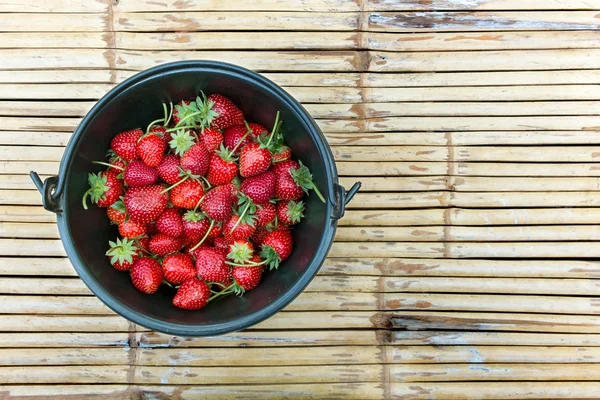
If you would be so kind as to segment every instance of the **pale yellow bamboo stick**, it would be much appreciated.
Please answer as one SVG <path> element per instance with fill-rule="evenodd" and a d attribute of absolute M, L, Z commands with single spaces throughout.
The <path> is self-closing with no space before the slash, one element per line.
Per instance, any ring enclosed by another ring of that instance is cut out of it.
<path fill-rule="evenodd" d="M 467 147 L 457 146 L 452 148 L 452 156 L 455 161 L 484 161 L 486 162 L 493 161 L 534 162 L 546 162 L 550 161 L 555 162 L 594 162 L 598 160 L 600 155 L 596 147 L 590 146 L 546 146 L 542 148 L 537 148 L 533 146 L 508 146 L 504 147 L 490 146 Z"/>
<path fill-rule="evenodd" d="M 450 173 L 455 175 L 466 176 L 478 175 L 483 176 L 578 176 L 583 177 L 596 176 L 600 176 L 600 164 L 596 163 L 537 163 L 533 164 L 521 163 L 459 163 L 449 164 Z"/>
<path fill-rule="evenodd" d="M 77 48 L 107 48 L 111 45 L 106 35 L 100 32 L 46 32 L 42 33 L 24 32 L 14 32 L 12 33 L 3 33 L 3 40 L 0 44 L 0 48 L 70 48 L 68 49 Z"/>
<path fill-rule="evenodd" d="M 42 279 L 34 278 L 20 278 L 0 277 L 0 293 L 7 294 L 59 294 L 82 295 L 90 295 L 91 293 L 82 281 L 77 278 L 46 278 Z"/>
<path fill-rule="evenodd" d="M 217 0 L 204 0 L 199 3 L 184 3 L 174 0 L 168 0 L 158 4 L 150 0 L 130 0 L 126 2 L 120 2 L 113 6 L 113 10 L 117 12 L 137 12 L 174 10 L 175 11 L 222 11 L 226 10 L 235 11 L 316 11 L 339 12 L 359 11 L 360 9 L 357 3 L 351 0 L 306 0 L 301 3 L 291 3 L 279 0 L 260 0 L 249 3 L 224 3 Z"/>
<path fill-rule="evenodd" d="M 51 238 L 55 239 L 59 237 L 58 231 L 56 223 L 26 223 L 4 222 L 0 222 L 0 237 L 9 238 Z"/>
<path fill-rule="evenodd" d="M 333 312 L 338 311 L 370 311 L 379 309 L 378 302 L 380 295 L 377 293 L 349 292 L 339 293 L 339 286 L 328 288 L 329 292 L 325 293 L 305 292 L 301 294 L 289 305 L 284 309 L 287 311 L 318 311 L 329 310 Z"/>
<path fill-rule="evenodd" d="M 41 207 L 4 205 L 0 205 L 0 220 L 4 221 L 23 222 L 56 222 L 56 217 Z"/>
<path fill-rule="evenodd" d="M 370 52 L 369 72 L 395 72 L 404 71 L 408 72 L 471 71 L 532 70 L 577 69 L 596 64 L 600 58 L 600 51 L 593 49 L 567 49 L 563 50 L 548 50 L 522 51 L 518 50 L 474 52 L 469 51 L 461 52 L 427 52 L 403 53 L 381 52 Z"/>
<path fill-rule="evenodd" d="M 84 70 L 68 69 L 56 69 L 54 70 L 42 70 L 34 71 L 22 70 L 6 71 L 0 70 L 0 82 L 5 83 L 74 83 L 78 82 L 97 83 L 111 83 L 113 74 L 107 69 Z"/>
<path fill-rule="evenodd" d="M 110 68 L 110 62 L 104 57 L 103 52 L 96 49 L 73 49 L 67 52 L 57 52 L 56 50 L 22 49 L 2 49 L 0 53 L 3 63 L 0 67 L 4 70 L 19 69 L 39 69 L 82 68 Z M 57 30 L 56 24 L 47 29 Z M 76 19 L 85 23 L 86 18 Z M 28 26 L 36 21 L 28 21 L 27 26 Z M 90 14 L 94 19 L 99 17 Z M 30 18 L 28 14 L 23 14 Z M 7 14 L 13 16 L 16 14 Z"/>
<path fill-rule="evenodd" d="M 600 199 L 597 192 L 592 191 L 556 192 L 497 192 L 477 193 L 457 192 L 446 195 L 438 194 L 442 204 L 447 205 L 448 204 L 459 207 L 494 207 L 498 208 L 515 207 L 591 207 L 600 205 Z M 560 216 L 560 210 L 556 211 Z"/>
<path fill-rule="evenodd" d="M 273 365 L 273 359 L 278 360 L 277 364 L 282 366 L 287 365 L 318 365 L 322 364 L 343 365 L 381 362 L 383 357 L 378 347 L 364 346 L 321 346 L 319 347 L 300 347 L 297 352 L 290 352 L 290 348 L 205 348 L 199 349 L 195 348 L 175 349 L 164 348 L 150 349 L 137 349 L 135 361 L 136 365 L 159 366 L 165 365 L 180 366 L 196 366 L 243 365 L 266 366 Z M 122 349 L 117 349 L 123 353 Z"/>
<path fill-rule="evenodd" d="M 71 136 L 71 132 L 50 132 L 46 131 L 44 132 L 40 131 L 36 132 L 26 131 L 0 131 L 0 145 L 23 145 L 46 146 L 66 146 Z"/>
<path fill-rule="evenodd" d="M 59 167 L 59 162 L 42 161 L 30 162 L 27 161 L 23 162 L 15 161 L 11 162 L 0 164 L 0 174 L 27 174 L 33 170 L 39 173 L 46 175 L 57 175 Z"/>
<path fill-rule="evenodd" d="M 426 177 L 373 177 L 360 179 L 362 183 L 361 189 L 366 192 L 373 191 L 410 191 L 431 191 L 446 190 L 450 189 L 449 183 L 449 179 L 454 177 L 438 176 L 428 176 Z M 466 187 L 472 187 L 480 182 L 474 177 L 465 177 L 463 178 L 455 178 L 454 182 L 456 190 L 471 191 Z M 592 189 L 596 182 L 594 178 L 571 178 L 580 180 L 577 187 L 571 190 L 581 190 Z M 339 180 L 342 185 L 346 187 L 351 187 L 356 181 L 358 177 L 341 177 Z M 17 179 L 7 182 L 7 187 L 15 188 L 20 187 L 27 187 L 25 182 L 19 183 Z M 544 180 L 538 184 L 539 188 L 530 190 L 545 190 L 547 186 L 543 186 Z M 503 190 L 494 186 L 480 191 L 495 190 Z M 518 184 L 513 185 L 518 189 L 506 188 L 505 190 L 509 191 L 520 190 Z M 561 179 L 559 178 L 538 178 L 541 179 Z M 461 182 L 461 186 L 456 185 L 456 182 Z M 0 186 L 2 183 L 2 176 L 0 176 Z M 503 186 L 503 181 L 501 181 L 499 186 Z M 457 181 L 460 179 L 465 181 Z M 563 178 L 563 184 L 565 183 Z"/>
<path fill-rule="evenodd" d="M 16 190 L 12 189 L 8 190 L 4 190 L 0 189 L 0 204 L 19 205 L 37 205 L 41 206 L 42 202 L 41 201 L 40 193 L 35 190 Z"/>
<path fill-rule="evenodd" d="M 449 177 L 449 188 L 459 191 L 477 192 L 490 191 L 506 191 L 511 192 L 528 191 L 535 192 L 558 191 L 593 191 L 600 187 L 600 178 L 594 177 L 578 177 L 574 178 L 568 177 L 559 178 L 549 177 L 535 178 L 537 177 L 521 177 L 517 178 L 505 177 Z M 402 188 L 403 181 L 396 182 L 396 178 L 375 178 L 368 181 L 368 187 L 373 186 L 382 190 L 394 189 L 398 187 Z"/>
<path fill-rule="evenodd" d="M 454 225 L 545 225 L 559 224 L 561 225 L 576 224 L 596 224 L 600 223 L 600 210 L 596 208 L 523 208 L 521 209 L 451 209 L 447 211 L 447 224 Z"/>
<path fill-rule="evenodd" d="M 407 242 L 414 241 L 421 242 L 451 240 L 465 240 L 464 238 L 458 238 L 459 232 L 454 234 L 452 227 L 436 226 L 428 226 L 426 227 L 339 227 L 336 233 L 335 240 L 340 242 L 347 241 L 365 241 L 369 242 L 398 241 L 403 241 Z M 477 240 L 477 233 L 472 231 L 471 236 L 467 240 Z M 471 228 L 468 228 L 468 231 L 462 235 L 467 237 Z M 487 230 L 479 234 L 482 236 L 487 232 L 488 228 L 481 228 Z"/>
<path fill-rule="evenodd" d="M 371 212 L 348 210 L 345 215 L 340 221 L 340 226 L 374 226 L 387 225 L 396 227 L 399 226 L 439 225 L 445 224 L 444 217 L 445 211 L 441 209 L 426 209 L 422 210 L 390 210 Z M 358 202 L 356 204 L 363 204 Z"/>
<path fill-rule="evenodd" d="M 600 250 L 594 242 L 516 242 L 488 243 L 450 242 L 446 244 L 446 256 L 453 258 L 565 258 L 600 257 Z"/>
<path fill-rule="evenodd" d="M 472 363 L 476 364 L 504 362 L 513 363 L 593 363 L 600 359 L 600 347 L 558 347 L 498 346 L 396 346 L 394 347 L 387 347 L 390 363 L 398 364 L 413 363 Z"/>
<path fill-rule="evenodd" d="M 600 346 L 600 335 L 596 334 L 581 334 L 537 333 L 497 332 L 427 331 L 394 331 L 390 338 L 391 343 L 399 345 L 419 345 L 423 344 L 434 345 L 506 345 L 549 346 Z"/>
<path fill-rule="evenodd" d="M 561 365 L 517 364 L 487 364 L 478 366 L 460 364 L 417 365 L 396 365 L 390 366 L 390 377 L 392 382 L 442 382 L 465 381 L 544 381 L 548 380 L 557 381 L 595 381 L 600 379 L 600 366 L 592 364 L 584 365 Z"/>
<path fill-rule="evenodd" d="M 16 366 L 19 365 L 86 365 L 118 365 L 127 364 L 130 349 L 126 348 L 71 348 L 67 350 L 49 348 L 51 349 L 0 349 L 0 364 Z"/>
<path fill-rule="evenodd" d="M 236 384 L 291 384 L 328 382 L 332 383 L 345 382 L 380 382 L 384 366 L 376 365 L 361 365 L 357 366 L 349 365 L 334 366 L 328 365 L 326 366 L 271 366 L 258 368 L 254 367 L 166 367 L 142 366 L 136 368 L 134 380 L 135 384 L 191 384 L 195 385 Z"/>
<path fill-rule="evenodd" d="M 430 72 L 412 73 L 389 73 L 385 74 L 371 73 L 364 73 L 364 86 L 371 87 L 432 87 L 465 86 L 524 85 L 533 85 L 596 84 L 600 83 L 600 70 L 590 70 L 564 71 L 508 71 L 486 72 L 453 72 L 449 73 L 441 72 L 434 73 Z"/>
<path fill-rule="evenodd" d="M 382 147 L 368 146 L 336 146 L 331 149 L 337 161 L 372 161 L 376 159 L 379 161 L 446 161 L 449 159 L 448 148 L 432 146 L 386 146 Z M 463 148 L 456 148 L 454 152 L 460 152 Z M 473 150 L 467 148 L 467 151 L 478 151 L 477 149 Z"/>
<path fill-rule="evenodd" d="M 78 276 L 67 258 L 51 258 L 47 257 L 43 258 L 39 258 L 27 257 L 28 258 L 0 257 L 0 275 L 32 275 L 63 276 Z"/>
<path fill-rule="evenodd" d="M 531 49 L 588 48 L 598 48 L 598 35 L 592 31 L 571 31 L 565 32 L 553 31 L 520 32 L 502 31 L 487 32 L 474 32 L 446 33 L 436 32 L 401 34 L 385 32 L 367 32 L 362 35 L 362 48 L 373 50 L 398 51 L 445 51 L 468 50 L 495 50 L 504 49 L 508 50 Z"/>
<path fill-rule="evenodd" d="M 365 275 L 380 276 L 378 275 L 394 276 L 461 276 L 500 277 L 533 277 L 559 278 L 563 277 L 572 278 L 598 278 L 600 274 L 600 262 L 594 261 L 550 260 L 463 260 L 441 259 L 436 260 L 426 259 L 377 258 L 327 258 L 321 270 L 322 274 Z"/>
<path fill-rule="evenodd" d="M 0 296 L 5 305 L 5 312 L 8 314 L 53 314 L 58 315 L 75 314 L 98 315 L 116 315 L 96 298 L 92 296 L 79 297 L 71 296 L 26 296 L 24 290 L 23 294 L 20 293 L 16 296 L 8 296 L 4 295 Z M 63 292 L 68 294 L 66 290 Z M 39 281 L 44 281 L 44 278 Z"/>
<path fill-rule="evenodd" d="M 40 116 L 63 117 L 77 117 L 85 115 L 96 102 L 83 102 L 55 101 L 45 102 L 33 101 L 29 102 L 25 101 L 0 101 L 1 114 L 5 116 L 28 116 L 35 117 Z"/>
<path fill-rule="evenodd" d="M 80 121 L 80 118 L 38 118 L 16 117 L 0 117 L 0 122 L 6 125 L 7 130 L 18 130 L 35 131 L 44 130 L 64 132 L 67 131 L 72 131 L 76 128 Z"/>
<path fill-rule="evenodd" d="M 509 382 L 473 382 L 439 383 L 395 383 L 391 385 L 392 395 L 400 398 L 405 397 L 411 397 L 416 400 L 423 400 L 433 398 L 452 400 L 501 400 L 518 398 L 523 399 L 552 399 L 561 398 L 584 399 L 594 399 L 600 391 L 600 382 L 565 382 L 555 381 L 553 382 Z"/>
<path fill-rule="evenodd" d="M 3 26 L 2 30 L 5 32 L 28 32 L 32 30 L 39 32 L 81 32 L 102 32 L 106 30 L 106 18 L 103 14 L 97 13 L 81 13 L 77 15 L 64 13 L 24 13 L 19 10 L 16 12 L 0 14 L 0 22 Z M 96 67 L 107 67 L 107 65 L 99 65 Z"/>
<path fill-rule="evenodd" d="M 324 31 L 355 31 L 358 27 L 358 19 L 356 14 L 321 12 L 291 12 L 287 11 L 277 12 L 261 12 L 243 13 L 220 10 L 216 12 L 207 11 L 197 12 L 184 12 L 168 13 L 158 12 L 146 13 L 142 12 L 132 13 L 114 13 L 112 22 L 114 30 L 135 32 L 140 31 L 150 32 L 171 31 L 220 31 L 243 30 L 278 31 L 285 30 Z M 581 23 L 585 23 L 589 14 L 576 13 L 579 17 Z M 564 20 L 571 18 L 565 15 Z"/>
<path fill-rule="evenodd" d="M 60 240 L 22 239 L 0 239 L 0 254 L 7 256 L 65 256 L 66 254 Z"/>
<path fill-rule="evenodd" d="M 382 296 L 384 306 L 379 308 L 387 310 L 402 310 L 417 311 L 421 310 L 438 311 L 455 311 L 508 312 L 550 313 L 557 314 L 573 314 L 596 315 L 600 314 L 599 303 L 595 297 L 575 297 L 541 296 L 493 295 L 449 294 L 405 294 L 387 293 Z"/>
<path fill-rule="evenodd" d="M 308 292 L 315 292 L 317 293 L 324 292 L 383 292 L 387 289 L 383 286 L 387 283 L 385 278 L 362 276 L 335 275 L 331 276 L 317 276 L 305 290 Z"/>
<path fill-rule="evenodd" d="M 100 333 L 50 333 L 46 332 L 42 335 L 35 333 L 0 333 L 0 347 L 36 348 L 61 347 L 59 348 L 70 347 L 87 347 L 110 346 L 118 346 L 125 347 L 129 346 L 128 332 L 118 333 L 112 333 L 108 332 Z"/>
<path fill-rule="evenodd" d="M 28 146 L 0 146 L 0 159 L 7 161 L 13 160 L 18 161 L 59 161 L 61 160 L 64 149 L 60 147 L 48 147 L 40 146 L 33 149 Z"/>
<path fill-rule="evenodd" d="M 338 330 L 334 331 L 324 330 L 320 331 L 312 330 L 300 330 L 296 331 L 284 330 L 285 331 L 267 332 L 269 331 L 260 332 L 248 331 L 232 333 L 225 335 L 198 338 L 190 337 L 179 337 L 156 332 L 136 333 L 136 340 L 139 347 L 155 348 L 170 347 L 276 347 L 288 345 L 293 346 L 350 345 L 374 345 L 385 339 L 380 331 L 366 330 Z M 3 336 L 0 335 L 0 343 Z"/>
<path fill-rule="evenodd" d="M 329 257 L 398 257 L 421 258 L 440 258 L 444 256 L 445 247 L 443 243 L 429 242 L 392 242 L 388 243 L 378 242 L 335 242 L 329 253 Z M 452 255 L 456 258 L 465 257 L 471 252 L 475 252 L 475 249 L 463 249 L 459 247 L 452 249 Z M 531 246 L 531 243 L 523 243 L 523 245 Z M 456 243 L 457 247 L 465 243 Z M 592 245 L 587 245 L 587 247 L 592 247 Z M 514 253 L 518 250 L 513 249 Z M 486 253 L 484 250 L 479 252 Z M 0 246 L 2 242 L 0 239 Z M 505 244 L 508 246 L 512 244 Z"/>
<path fill-rule="evenodd" d="M 586 316 L 518 313 L 478 313 L 456 312 L 452 313 L 438 312 L 421 312 L 396 312 L 389 318 L 392 326 L 399 329 L 418 330 L 433 330 L 508 331 L 533 332 L 555 332 L 584 334 L 585 333 L 600 333 L 600 316 Z"/>
<path fill-rule="evenodd" d="M 427 11 L 446 10 L 542 10 L 596 9 L 600 7 L 600 3 L 596 0 L 589 1 L 585 0 L 574 0 L 564 4 L 561 0 L 549 0 L 545 1 L 535 0 L 524 2 L 517 0 L 486 0 L 475 3 L 456 2 L 447 0 L 434 0 L 426 3 L 416 0 L 403 1 L 400 7 L 403 10 L 423 10 Z M 370 1 L 367 6 L 369 10 L 388 10 L 392 11 L 397 10 L 399 6 L 393 3 L 383 2 L 376 2 Z"/>
<path fill-rule="evenodd" d="M 518 13 L 508 12 L 493 12 L 457 13 L 439 12 L 431 14 L 411 13 L 396 14 L 392 13 L 373 13 L 369 14 L 367 30 L 390 32 L 412 32 L 418 29 L 419 32 L 438 31 L 489 31 L 504 30 L 508 27 L 514 30 L 528 30 L 593 29 L 598 26 L 594 18 L 597 13 L 593 11 L 576 11 L 567 13 L 558 11 L 536 12 L 523 11 Z"/>
<path fill-rule="evenodd" d="M 26 181 L 31 178 L 27 175 L 0 175 L 0 189 L 6 189 L 25 190 L 32 189 L 31 183 Z M 39 175 L 43 182 L 49 175 Z"/>
<path fill-rule="evenodd" d="M 49 316 L 27 315 L 0 315 L 1 331 L 6 332 L 127 332 L 130 325 L 128 321 L 119 316 Z"/>
<path fill-rule="evenodd" d="M 352 202 L 347 205 L 348 212 L 355 208 L 366 208 L 378 210 L 385 213 L 384 209 L 389 209 L 392 204 L 394 208 L 400 208 L 407 209 L 437 207 L 450 205 L 451 195 L 455 196 L 462 195 L 462 193 L 454 193 L 438 191 L 437 192 L 395 193 L 388 192 L 380 193 L 364 193 L 358 192 Z M 344 223 L 342 218 L 339 223 Z M 373 214 L 375 215 L 380 214 L 380 212 Z M 486 195 L 484 192 L 482 195 Z"/>
<path fill-rule="evenodd" d="M 117 398 L 125 400 L 134 400 L 139 397 L 137 389 L 133 389 L 128 385 L 114 385 L 100 384 L 98 385 L 29 385 L 25 386 L 13 385 L 0 386 L 0 390 L 10 396 L 19 397 L 29 396 L 33 398 L 54 398 L 59 399 L 67 397 L 65 396 L 91 398 Z"/>
<path fill-rule="evenodd" d="M 358 311 L 341 311 L 333 313 L 329 311 L 322 312 L 318 311 L 311 311 L 309 312 L 281 312 L 253 327 L 253 328 L 264 330 L 282 330 L 301 327 L 304 329 L 359 329 L 386 328 L 390 322 L 390 315 L 385 313 Z M 139 326 L 138 331 L 144 331 Z"/>
<path fill-rule="evenodd" d="M 127 373 L 130 368 L 129 366 L 66 366 L 49 366 L 37 367 L 33 366 L 21 367 L 0 367 L 0 378 L 4 384 L 29 384 L 52 383 L 67 383 L 71 384 L 84 383 L 127 383 Z"/>

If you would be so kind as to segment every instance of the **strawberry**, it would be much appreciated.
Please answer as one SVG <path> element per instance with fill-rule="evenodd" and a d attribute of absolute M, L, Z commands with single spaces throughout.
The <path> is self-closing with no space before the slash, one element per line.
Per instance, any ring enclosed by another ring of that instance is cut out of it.
<path fill-rule="evenodd" d="M 271 164 L 271 154 L 267 148 L 260 144 L 256 143 L 251 143 L 244 146 L 241 150 L 239 164 L 240 164 L 240 175 L 243 177 L 250 177 L 262 174 L 263 173 L 268 170 Z"/>
<path fill-rule="evenodd" d="M 224 96 L 219 94 L 210 94 L 207 99 L 202 92 L 202 98 L 198 97 L 196 103 L 202 114 L 202 125 L 214 129 L 225 129 L 233 125 L 243 124 L 244 118 L 240 109 L 230 100 Z"/>
<path fill-rule="evenodd" d="M 137 289 L 147 294 L 151 294 L 156 292 L 161 284 L 163 279 L 163 271 L 161 266 L 157 261 L 152 258 L 146 257 L 142 257 L 135 261 L 132 266 L 130 272 L 132 282 Z"/>
<path fill-rule="evenodd" d="M 300 162 L 289 160 L 275 164 L 273 171 L 277 176 L 277 181 L 275 187 L 275 196 L 283 200 L 299 200 L 309 189 L 313 189 L 322 202 L 326 202 L 324 198 L 313 182 L 312 175 L 307 167 Z"/>
<path fill-rule="evenodd" d="M 195 102 L 191 101 L 183 100 L 175 106 L 173 112 L 172 119 L 175 124 L 177 124 L 182 120 L 180 119 L 186 118 L 186 122 L 190 120 L 190 115 L 195 113 L 199 111 Z"/>
<path fill-rule="evenodd" d="M 174 285 L 178 285 L 191 278 L 196 277 L 196 271 L 194 264 L 190 255 L 181 253 L 167 255 L 162 262 L 162 266 L 165 280 Z"/>
<path fill-rule="evenodd" d="M 282 261 L 285 261 L 291 254 L 293 246 L 292 236 L 287 228 L 279 227 L 278 229 L 266 235 L 262 243 L 262 249 L 260 256 L 265 259 L 268 266 L 272 269 L 277 269 Z"/>
<path fill-rule="evenodd" d="M 218 283 L 224 286 L 228 286 L 231 284 L 230 269 L 226 262 L 227 256 L 222 250 L 211 247 L 203 247 L 196 252 L 196 270 L 198 277 L 207 282 Z"/>
<path fill-rule="evenodd" d="M 173 305 L 179 308 L 190 310 L 195 310 L 200 309 L 206 306 L 211 295 L 211 289 L 206 283 L 196 278 L 190 278 L 181 284 L 173 300 Z"/>
<path fill-rule="evenodd" d="M 148 223 L 147 226 L 146 234 L 149 236 L 153 236 L 159 233 L 159 231 L 155 223 Z"/>
<path fill-rule="evenodd" d="M 215 248 L 221 249 L 229 251 L 230 246 L 230 242 L 223 236 L 219 236 L 215 238 L 213 242 Z"/>
<path fill-rule="evenodd" d="M 279 221 L 289 226 L 296 225 L 304 216 L 304 211 L 305 209 L 304 202 L 300 201 L 296 202 L 292 200 L 287 201 L 282 201 L 277 204 L 277 216 Z"/>
<path fill-rule="evenodd" d="M 208 173 L 206 177 L 210 184 L 214 186 L 218 186 L 227 184 L 233 181 L 233 179 L 237 176 L 238 170 L 237 164 L 235 163 L 235 159 L 229 151 L 225 149 L 223 145 L 221 145 L 220 149 L 217 153 L 212 153 L 209 164 Z"/>
<path fill-rule="evenodd" d="M 149 132 L 155 134 L 161 138 L 165 144 L 165 149 L 169 149 L 169 144 L 172 139 L 171 133 L 166 131 L 166 128 L 162 126 L 154 126 L 150 128 Z"/>
<path fill-rule="evenodd" d="M 149 237 L 145 236 L 137 239 L 136 240 L 137 247 L 142 251 L 140 251 L 140 255 L 144 254 L 142 253 L 144 252 L 149 253 L 150 251 L 149 247 L 150 239 Z"/>
<path fill-rule="evenodd" d="M 183 230 L 183 240 L 185 246 L 193 246 L 199 242 L 205 235 L 208 231 L 210 224 L 205 215 L 201 213 L 190 210 L 191 211 L 186 212 L 183 218 L 182 224 Z"/>
<path fill-rule="evenodd" d="M 163 257 L 168 254 L 178 252 L 181 248 L 183 244 L 181 238 L 176 238 L 166 235 L 162 233 L 159 233 L 152 237 L 149 244 L 150 252 L 159 256 Z"/>
<path fill-rule="evenodd" d="M 223 233 L 223 228 L 221 223 L 214 223 L 208 234 L 208 235 L 207 239 L 212 240 L 222 235 Z"/>
<path fill-rule="evenodd" d="M 288 146 L 282 145 L 276 149 L 272 154 L 272 163 L 276 163 L 289 160 L 291 157 L 291 150 Z"/>
<path fill-rule="evenodd" d="M 158 173 L 160 178 L 168 184 L 172 185 L 176 183 L 181 179 L 180 158 L 176 155 L 172 154 L 168 154 L 163 157 L 161 164 L 156 167 Z"/>
<path fill-rule="evenodd" d="M 172 237 L 178 237 L 182 234 L 183 230 L 183 226 L 181 217 L 178 211 L 172 208 L 167 208 L 161 215 L 157 220 L 155 224 L 159 232 L 166 234 Z"/>
<path fill-rule="evenodd" d="M 139 160 L 133 160 L 127 167 L 124 173 L 124 180 L 130 187 L 145 186 L 153 184 L 159 177 L 158 171 L 154 168 L 149 166 L 143 162 Z"/>
<path fill-rule="evenodd" d="M 181 158 L 180 163 L 181 166 L 184 171 L 188 171 L 192 174 L 196 175 L 203 176 L 207 173 L 209 167 L 210 159 L 210 154 L 202 142 L 193 145 L 190 149 L 185 152 Z"/>
<path fill-rule="evenodd" d="M 111 263 L 115 269 L 122 271 L 126 271 L 130 269 L 132 265 L 138 258 L 139 250 L 133 240 L 117 238 L 116 242 L 110 241 L 109 242 L 110 249 L 106 253 L 109 258 Z"/>
<path fill-rule="evenodd" d="M 263 268 L 262 264 L 257 266 L 237 266 L 233 267 L 232 272 L 232 276 L 234 280 L 234 285 L 233 290 L 236 294 L 241 295 L 246 291 L 251 290 L 257 287 L 260 282 L 263 272 Z M 259 258 L 254 260 L 260 260 Z"/>
<path fill-rule="evenodd" d="M 123 222 L 118 225 L 118 229 L 121 236 L 125 238 L 136 238 L 147 233 L 147 228 L 146 224 L 136 222 L 130 219 Z"/>
<path fill-rule="evenodd" d="M 118 200 L 122 194 L 124 188 L 122 179 L 118 179 L 118 171 L 110 170 L 100 172 L 97 174 L 88 174 L 88 181 L 91 187 L 84 194 L 82 200 L 83 208 L 87 210 L 87 197 L 90 196 L 92 202 L 96 204 L 100 207 L 106 207 L 110 206 Z"/>
<path fill-rule="evenodd" d="M 136 149 L 139 138 L 143 135 L 143 131 L 140 129 L 136 129 L 128 131 L 122 132 L 118 134 L 111 140 L 111 144 L 110 146 L 113 152 L 126 162 L 131 162 L 137 158 L 137 153 Z"/>
<path fill-rule="evenodd" d="M 139 158 L 149 167 L 157 167 L 161 163 L 164 153 L 166 149 L 166 145 L 162 137 L 157 134 L 151 134 L 147 136 L 144 136 L 138 141 L 136 150 Z"/>
<path fill-rule="evenodd" d="M 232 214 L 232 206 L 231 189 L 227 186 L 217 186 L 210 190 L 205 196 L 201 204 L 202 211 L 210 218 L 216 221 L 220 221 L 224 222 L 230 218 Z"/>
<path fill-rule="evenodd" d="M 231 260 L 237 264 L 242 264 L 247 262 L 251 260 L 254 254 L 254 248 L 251 243 L 246 240 L 237 240 L 228 245 L 227 252 L 227 258 Z"/>
<path fill-rule="evenodd" d="M 169 200 L 169 193 L 163 193 L 163 187 L 159 185 L 152 185 L 140 187 L 131 187 L 124 196 L 124 203 L 128 214 L 132 220 L 141 223 L 147 223 L 156 220 L 162 213 L 165 209 Z"/>
<path fill-rule="evenodd" d="M 255 203 L 258 204 L 266 204 L 274 196 L 277 177 L 271 170 L 259 175 L 247 178 L 243 180 L 240 189 L 242 193 L 243 193 Z"/>
<path fill-rule="evenodd" d="M 189 129 L 179 129 L 171 135 L 173 137 L 169 143 L 169 147 L 174 150 L 174 152 L 177 156 L 181 156 L 187 151 L 195 144 L 194 131 Z"/>
<path fill-rule="evenodd" d="M 239 215 L 234 215 L 224 224 L 223 229 L 225 238 L 230 242 L 237 240 L 248 240 L 255 230 L 254 219 L 255 221 L 255 216 L 246 214 L 241 216 Z"/>
<path fill-rule="evenodd" d="M 170 198 L 171 202 L 174 206 L 186 209 L 194 209 L 205 194 L 202 184 L 193 178 L 189 178 L 171 189 L 170 194 Z"/>
<path fill-rule="evenodd" d="M 258 227 L 250 238 L 253 244 L 258 248 L 262 246 L 264 239 L 271 231 L 269 230 L 265 227 Z"/>
<path fill-rule="evenodd" d="M 252 134 L 252 136 L 256 138 L 257 139 L 262 135 L 266 133 L 268 136 L 268 130 L 263 126 L 256 123 L 249 122 L 248 125 L 250 127 Z"/>
<path fill-rule="evenodd" d="M 205 146 L 208 151 L 211 152 L 216 151 L 220 147 L 223 142 L 223 136 L 221 132 L 215 129 L 206 128 L 203 132 L 201 139 Z"/>
<path fill-rule="evenodd" d="M 261 205 L 257 206 L 257 209 L 255 213 L 256 218 L 256 227 L 263 227 L 269 224 L 274 220 L 277 215 L 276 207 L 272 202 L 268 202 Z"/>
<path fill-rule="evenodd" d="M 118 200 L 109 207 L 107 207 L 107 215 L 113 223 L 119 224 L 125 221 L 127 215 L 124 204 L 122 200 Z"/>
<path fill-rule="evenodd" d="M 224 131 L 223 138 L 223 143 L 226 148 L 231 151 L 235 154 L 239 154 L 239 149 L 243 148 L 246 144 L 252 143 L 252 138 L 247 127 L 243 123 L 240 125 L 236 125 L 228 128 Z"/>

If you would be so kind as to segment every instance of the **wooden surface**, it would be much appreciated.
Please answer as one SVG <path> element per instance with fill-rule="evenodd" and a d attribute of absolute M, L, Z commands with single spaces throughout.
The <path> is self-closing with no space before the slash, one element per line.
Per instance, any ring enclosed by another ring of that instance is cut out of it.
<path fill-rule="evenodd" d="M 200 398 L 205 399 L 293 398 L 330 399 L 511 399 L 600 398 L 600 150 L 600 0 L 263 0 L 249 1 L 113 0 L 0 0 L 0 305 L 0 398 L 35 396 L 62 399 Z M 237 63 L 264 73 L 301 101 L 317 120 L 331 143 L 343 185 L 361 179 L 364 185 L 342 221 L 330 256 L 311 286 L 284 311 L 248 331 L 212 338 L 179 338 L 147 331 L 112 313 L 95 298 L 75 274 L 64 254 L 52 215 L 40 207 L 40 196 L 26 175 L 32 168 L 45 176 L 56 174 L 63 148 L 83 114 L 115 84 L 141 70 L 170 60 L 213 59 Z"/>

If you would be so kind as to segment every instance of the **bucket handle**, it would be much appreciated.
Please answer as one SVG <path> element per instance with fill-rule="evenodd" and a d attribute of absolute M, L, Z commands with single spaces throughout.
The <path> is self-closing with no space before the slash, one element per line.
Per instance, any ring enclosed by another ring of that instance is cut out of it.
<path fill-rule="evenodd" d="M 59 199 L 57 195 L 56 190 L 58 182 L 58 177 L 54 176 L 48 177 L 43 183 L 39 175 L 35 171 L 31 171 L 29 175 L 38 190 L 42 195 L 42 199 L 43 207 L 47 210 L 56 213 L 61 213 L 62 211 L 59 207 Z"/>
<path fill-rule="evenodd" d="M 349 203 L 360 188 L 362 184 L 361 182 L 357 182 L 348 190 L 338 184 L 334 182 L 334 192 L 335 200 L 333 201 L 334 207 L 333 213 L 331 219 L 337 220 L 343 217 L 345 213 L 345 206 Z"/>

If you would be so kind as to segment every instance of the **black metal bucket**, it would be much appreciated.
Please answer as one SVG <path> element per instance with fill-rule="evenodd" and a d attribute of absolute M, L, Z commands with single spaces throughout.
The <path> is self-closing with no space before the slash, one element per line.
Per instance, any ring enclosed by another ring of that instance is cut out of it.
<path fill-rule="evenodd" d="M 344 215 L 345 206 L 360 187 L 358 182 L 348 192 L 339 185 L 334 159 L 325 138 L 307 111 L 292 97 L 271 81 L 253 72 L 234 65 L 209 61 L 185 61 L 161 65 L 142 72 L 118 85 L 101 99 L 84 118 L 74 133 L 63 155 L 58 176 L 49 178 L 43 183 L 34 171 L 30 175 L 42 194 L 45 209 L 56 213 L 60 235 L 67 254 L 79 275 L 93 293 L 111 309 L 137 324 L 166 333 L 187 336 L 201 336 L 221 334 L 247 328 L 275 314 L 297 297 L 313 278 L 322 264 L 332 244 L 338 220 Z M 103 159 L 109 147 L 111 138 L 118 132 L 144 126 L 163 114 L 161 103 L 193 97 L 201 90 L 207 93 L 220 93 L 232 99 L 250 120 L 271 128 L 277 110 L 281 112 L 286 142 L 293 150 L 293 154 L 311 169 L 316 184 L 328 201 L 324 205 L 314 193 L 308 197 L 306 218 L 293 231 L 295 246 L 292 254 L 277 271 L 265 273 L 260 286 L 241 297 L 227 297 L 199 311 L 185 311 L 172 306 L 173 289 L 163 286 L 155 295 L 146 295 L 134 289 L 128 274 L 113 269 L 105 255 L 108 241 L 117 237 L 116 226 L 110 225 L 104 209 L 93 207 L 85 211 L 80 201 L 87 188 L 87 173 L 100 169 L 90 161 Z"/>

